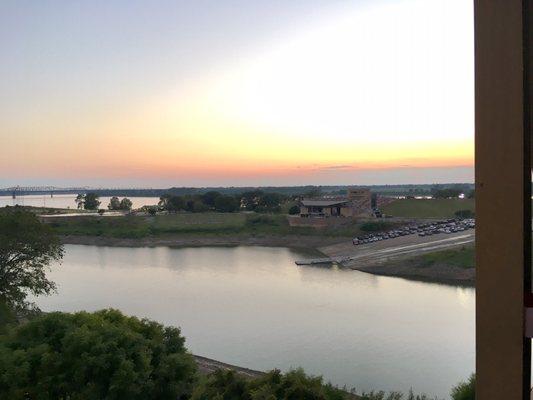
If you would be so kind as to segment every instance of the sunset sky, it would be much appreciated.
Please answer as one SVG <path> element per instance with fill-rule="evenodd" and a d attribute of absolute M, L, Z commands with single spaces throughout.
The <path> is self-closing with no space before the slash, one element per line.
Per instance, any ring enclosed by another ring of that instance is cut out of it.
<path fill-rule="evenodd" d="M 13 1 L 0 2 L 0 172 L 0 186 L 35 184 L 150 187 L 187 186 L 422 183 L 473 181 L 474 119 L 473 10 L 470 0 L 266 0 L 134 1 L 130 0 L 52 1 Z"/>

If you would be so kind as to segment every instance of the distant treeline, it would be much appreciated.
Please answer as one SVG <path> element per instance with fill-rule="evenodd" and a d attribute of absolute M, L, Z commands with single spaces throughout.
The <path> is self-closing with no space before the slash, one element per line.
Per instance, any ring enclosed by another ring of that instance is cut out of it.
<path fill-rule="evenodd" d="M 246 192 L 251 192 L 259 190 L 266 193 L 278 193 L 287 196 L 294 196 L 316 194 L 334 194 L 345 195 L 350 188 L 368 188 L 374 193 L 384 195 L 396 195 L 400 196 L 412 194 L 413 195 L 432 195 L 436 190 L 453 189 L 457 189 L 464 193 L 468 193 L 475 188 L 473 183 L 448 183 L 444 184 L 416 184 L 394 185 L 342 185 L 334 186 L 322 185 L 288 186 L 240 187 L 204 187 L 200 188 L 186 187 L 174 187 L 166 189 L 108 189 L 90 190 L 102 196 L 156 197 L 160 197 L 165 194 L 169 194 L 181 196 L 192 195 L 199 195 L 214 191 L 227 195 L 237 195 Z"/>
<path fill-rule="evenodd" d="M 171 193 L 167 193 L 161 196 L 158 206 L 160 210 L 171 212 L 185 211 L 194 212 L 204 212 L 208 211 L 227 212 L 233 212 L 241 210 L 261 212 L 271 212 L 275 213 L 280 212 L 282 203 L 286 202 L 291 197 L 278 193 L 265 192 L 261 190 L 254 190 L 235 194 L 225 194 L 218 191 L 209 191 L 203 194 L 183 195 L 178 195 Z"/>
<path fill-rule="evenodd" d="M 247 192 L 251 192 L 259 190 L 266 193 L 278 193 L 287 196 L 330 194 L 345 195 L 350 188 L 368 188 L 374 193 L 382 195 L 396 196 L 415 195 L 432 195 L 436 190 L 453 189 L 459 189 L 463 193 L 467 193 L 475 188 L 473 183 L 447 183 L 445 184 L 410 184 L 388 185 L 322 185 L 288 186 L 240 187 L 202 187 L 198 188 L 190 187 L 177 187 L 158 189 L 151 188 L 143 189 L 138 188 L 132 189 L 109 188 L 107 189 L 94 189 L 86 190 L 100 196 L 141 197 L 160 197 L 166 194 L 170 194 L 180 196 L 202 195 L 208 192 L 215 191 L 227 195 L 235 195 Z M 49 192 L 27 192 L 19 191 L 16 195 L 49 194 Z M 53 192 L 57 194 L 78 194 L 79 191 L 59 190 Z M 0 190 L 0 196 L 11 196 L 13 192 Z"/>

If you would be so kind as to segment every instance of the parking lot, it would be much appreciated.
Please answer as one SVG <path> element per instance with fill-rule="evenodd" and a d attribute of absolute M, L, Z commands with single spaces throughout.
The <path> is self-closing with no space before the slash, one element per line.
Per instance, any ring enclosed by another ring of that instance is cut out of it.
<path fill-rule="evenodd" d="M 417 235 L 420 237 L 432 236 L 442 234 L 449 235 L 455 233 L 462 232 L 475 229 L 475 219 L 448 219 L 432 222 L 434 223 L 414 224 L 388 231 L 384 232 L 373 233 L 353 238 L 352 243 L 353 245 L 358 246 L 364 245 L 384 240 L 394 239 L 402 236 Z"/>
<path fill-rule="evenodd" d="M 378 234 L 366 235 L 356 239 L 364 241 L 359 245 L 349 241 L 319 248 L 321 252 L 329 257 L 349 257 L 353 263 L 372 263 L 397 257 L 411 256 L 471 244 L 475 239 L 475 222 L 471 220 L 443 220 L 434 222 L 407 226 Z"/>

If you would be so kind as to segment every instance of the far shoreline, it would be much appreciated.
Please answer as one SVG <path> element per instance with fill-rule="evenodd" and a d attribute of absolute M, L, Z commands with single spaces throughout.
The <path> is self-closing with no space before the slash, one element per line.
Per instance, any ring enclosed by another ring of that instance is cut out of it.
<path fill-rule="evenodd" d="M 123 238 L 103 236 L 69 235 L 61 235 L 60 239 L 63 244 L 120 247 L 156 247 L 160 246 L 173 247 L 225 247 L 244 246 L 283 247 L 306 252 L 322 257 L 327 255 L 319 250 L 319 248 L 344 242 L 351 239 L 340 237 L 310 236 L 300 236 L 296 235 L 282 236 L 263 235 L 259 236 L 224 235 L 189 235 L 185 236 L 177 235 L 161 237 Z M 416 281 L 466 287 L 475 287 L 475 269 L 465 269 L 443 265 L 427 267 L 411 266 L 409 259 L 393 259 L 377 265 L 352 266 L 347 263 L 341 267 L 380 276 L 396 277 Z"/>

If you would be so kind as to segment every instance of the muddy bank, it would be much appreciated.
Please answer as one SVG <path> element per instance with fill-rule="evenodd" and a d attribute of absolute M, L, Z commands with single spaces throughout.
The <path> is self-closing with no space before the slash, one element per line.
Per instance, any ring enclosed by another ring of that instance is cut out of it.
<path fill-rule="evenodd" d="M 413 280 L 418 280 L 428 282 L 443 283 L 464 286 L 475 286 L 475 268 L 464 268 L 442 264 L 436 264 L 428 266 L 411 263 L 407 260 L 397 260 L 379 264 L 360 266 L 362 265 L 346 266 L 353 269 L 378 275 L 400 277 Z"/>
<path fill-rule="evenodd" d="M 238 374 L 244 377 L 249 378 L 257 378 L 266 374 L 264 372 L 258 371 L 236 366 L 218 361 L 197 355 L 193 355 L 194 358 L 199 370 L 203 374 L 209 374 L 218 370 L 233 370 Z"/>
<path fill-rule="evenodd" d="M 184 236 L 176 236 L 133 238 L 119 238 L 96 236 L 86 236 L 70 235 L 61 237 L 62 244 L 70 244 L 125 247 L 154 247 L 158 246 L 183 247 L 232 246 L 244 245 L 249 246 L 284 247 L 299 249 L 311 252 L 320 257 L 332 255 L 326 250 L 331 247 L 346 246 L 352 248 L 350 239 L 319 236 L 248 236 L 230 235 L 196 236 L 192 235 Z M 365 262 L 343 263 L 344 267 L 378 275 L 395 276 L 409 279 L 470 286 L 474 286 L 475 276 L 475 268 L 468 269 L 442 264 L 436 264 L 429 266 L 424 265 L 409 259 L 389 259 L 380 263 L 368 258 Z"/>
<path fill-rule="evenodd" d="M 325 245 L 330 245 L 345 241 L 350 239 L 316 236 L 237 236 L 226 235 L 200 236 L 189 235 L 187 236 L 176 236 L 133 238 L 120 238 L 96 236 L 86 236 L 71 235 L 60 237 L 63 244 L 74 244 L 104 246 L 131 247 L 153 247 L 158 246 L 181 247 L 222 246 L 236 246 L 240 245 L 257 246 L 298 248 L 318 252 L 318 248 Z"/>

